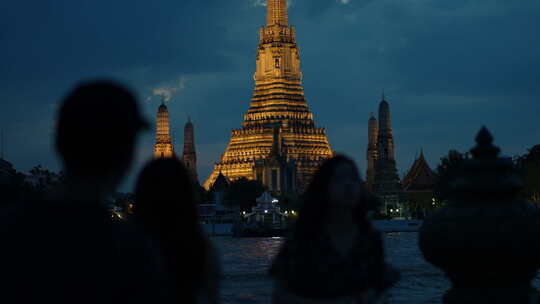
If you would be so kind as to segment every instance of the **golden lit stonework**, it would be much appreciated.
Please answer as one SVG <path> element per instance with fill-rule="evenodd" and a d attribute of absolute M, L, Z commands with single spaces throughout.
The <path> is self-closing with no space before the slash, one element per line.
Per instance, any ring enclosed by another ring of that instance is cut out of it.
<path fill-rule="evenodd" d="M 156 134 L 156 141 L 154 147 L 154 158 L 170 158 L 174 156 L 174 150 L 170 133 L 169 114 L 166 105 L 162 103 L 159 108 L 157 113 Z"/>
<path fill-rule="evenodd" d="M 261 28 L 256 60 L 256 72 L 254 73 L 255 87 L 252 99 L 241 129 L 233 130 L 229 144 L 220 161 L 215 165 L 214 170 L 204 184 L 205 189 L 209 189 L 216 179 L 220 172 L 231 180 L 240 178 L 257 179 L 254 168 L 257 161 L 267 159 L 272 151 L 275 129 L 279 128 L 281 152 L 285 158 L 295 164 L 295 189 L 299 192 L 303 191 L 322 162 L 333 155 L 325 129 L 315 127 L 313 115 L 309 110 L 302 85 L 302 73 L 300 69 L 300 59 L 294 27 L 288 26 L 287 7 L 287 0 L 267 0 L 267 26 Z"/>

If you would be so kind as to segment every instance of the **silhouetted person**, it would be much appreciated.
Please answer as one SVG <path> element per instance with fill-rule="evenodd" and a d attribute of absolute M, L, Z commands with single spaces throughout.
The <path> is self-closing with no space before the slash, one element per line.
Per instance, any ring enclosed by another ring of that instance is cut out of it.
<path fill-rule="evenodd" d="M 196 195 L 195 183 L 191 180 L 192 176 L 183 164 L 175 158 L 164 158 L 151 161 L 142 171 L 138 180 L 135 193 L 136 202 L 135 209 L 136 218 L 153 238 L 157 241 L 164 256 L 166 266 L 175 280 L 177 293 L 184 303 L 218 303 L 218 284 L 220 272 L 219 265 L 215 252 L 206 236 L 203 232 L 199 222 L 198 212 L 195 201 Z"/>
<path fill-rule="evenodd" d="M 367 217 L 367 195 L 355 164 L 349 159 L 343 156 L 337 156 L 324 163 L 314 177 L 303 197 L 303 204 L 289 238 L 285 242 L 273 263 L 270 273 L 275 279 L 273 298 L 273 303 L 335 302 L 374 303 L 398 278 L 400 274 L 385 264 L 381 235 L 373 229 Z"/>
<path fill-rule="evenodd" d="M 65 187 L 59 196 L 42 201 L 25 202 L 0 218 L 2 247 L 0 254 L 1 274 L 3 281 L 0 285 L 0 301 L 17 303 L 168 303 L 170 289 L 158 261 L 159 253 L 155 251 L 142 233 L 128 223 L 114 223 L 105 204 L 126 173 L 131 163 L 137 134 L 146 124 L 140 115 L 135 98 L 129 91 L 115 84 L 106 82 L 93 82 L 80 85 L 69 94 L 62 103 L 57 120 L 56 133 L 56 147 L 63 162 L 66 175 Z"/>

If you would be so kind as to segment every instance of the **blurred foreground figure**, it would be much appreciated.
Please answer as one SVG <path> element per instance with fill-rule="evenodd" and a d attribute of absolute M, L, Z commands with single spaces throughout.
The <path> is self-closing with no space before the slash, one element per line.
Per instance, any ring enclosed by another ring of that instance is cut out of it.
<path fill-rule="evenodd" d="M 494 138 L 484 126 L 476 136 L 476 146 L 470 150 L 472 158 L 464 160 L 457 176 L 448 186 L 451 194 L 448 205 L 442 208 L 425 220 L 419 234 L 419 246 L 425 259 L 443 271 L 452 284 L 451 288 L 442 296 L 443 304 L 479 304 L 483 303 L 496 304 L 521 304 L 540 303 L 540 293 L 531 282 L 537 279 L 540 266 L 540 209 L 529 202 L 521 199 L 521 192 L 524 187 L 511 159 L 499 156 L 501 151 L 493 142 Z"/>
<path fill-rule="evenodd" d="M 208 239 L 204 234 L 200 225 L 195 200 L 195 184 L 191 179 L 191 175 L 184 165 L 176 158 L 162 158 L 151 161 L 143 170 L 139 177 L 136 188 L 136 202 L 135 213 L 137 219 L 151 236 L 157 241 L 164 256 L 164 263 L 170 272 L 175 284 L 176 292 L 183 303 L 218 303 L 219 294 L 218 289 L 218 284 L 220 273 L 217 256 Z"/>
<path fill-rule="evenodd" d="M 24 202 L 0 218 L 2 246 L 0 254 L 0 267 L 3 281 L 0 287 L 0 300 L 4 303 L 168 303 L 170 290 L 157 262 L 158 255 L 140 232 L 128 223 L 114 223 L 104 203 L 114 191 L 126 173 L 131 163 L 137 134 L 146 124 L 141 117 L 135 99 L 130 92 L 114 84 L 106 82 L 95 82 L 80 85 L 66 97 L 60 109 L 56 132 L 56 147 L 63 162 L 66 175 L 65 187 L 57 197 L 41 201 Z"/>
<path fill-rule="evenodd" d="M 303 205 L 290 238 L 284 243 L 271 268 L 270 273 L 275 279 L 273 303 L 376 303 L 383 297 L 383 292 L 399 279 L 399 273 L 384 263 L 383 243 L 380 234 L 373 229 L 367 217 L 367 196 L 355 164 L 349 159 L 343 156 L 337 156 L 324 163 L 314 177 L 303 198 Z"/>

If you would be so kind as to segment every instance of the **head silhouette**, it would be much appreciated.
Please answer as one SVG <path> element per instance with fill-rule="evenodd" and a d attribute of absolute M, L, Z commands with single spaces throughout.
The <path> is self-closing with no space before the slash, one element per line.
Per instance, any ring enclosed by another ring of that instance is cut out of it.
<path fill-rule="evenodd" d="M 186 297 L 192 297 L 194 291 L 203 278 L 207 255 L 204 236 L 200 226 L 195 198 L 195 189 L 189 172 L 177 158 L 161 158 L 150 161 L 142 171 L 137 182 L 135 194 L 135 215 L 145 229 L 154 239 L 158 240 L 168 263 L 168 268 L 181 284 L 178 291 Z"/>
<path fill-rule="evenodd" d="M 350 208 L 356 223 L 360 225 L 364 225 L 368 207 L 367 203 L 365 186 L 358 172 L 357 167 L 353 161 L 347 157 L 341 155 L 337 155 L 323 163 L 313 178 L 302 198 L 303 203 L 300 211 L 296 226 L 297 233 L 302 234 L 301 238 L 309 238 L 316 231 L 321 231 L 328 220 L 329 212 L 331 208 Z"/>
<path fill-rule="evenodd" d="M 140 114 L 135 97 L 128 90 L 112 82 L 99 81 L 81 84 L 68 94 L 62 103 L 57 121 L 56 138 L 56 147 L 62 159 L 68 176 L 82 178 L 100 179 L 106 176 L 115 177 L 119 181 L 126 172 L 132 161 L 136 136 L 138 132 L 146 125 Z"/>
<path fill-rule="evenodd" d="M 153 231 L 188 228 L 191 230 L 198 226 L 198 215 L 195 200 L 195 189 L 189 172 L 178 158 L 158 158 L 148 163 L 143 169 L 139 176 L 136 186 L 135 194 L 136 200 L 135 212 L 147 228 Z M 181 217 L 182 221 L 178 221 Z"/>

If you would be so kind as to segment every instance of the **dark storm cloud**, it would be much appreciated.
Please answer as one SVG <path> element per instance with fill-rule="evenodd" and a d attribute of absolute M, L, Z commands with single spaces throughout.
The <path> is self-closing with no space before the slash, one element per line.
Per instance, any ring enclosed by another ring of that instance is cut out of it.
<path fill-rule="evenodd" d="M 318 125 L 326 127 L 334 150 L 350 154 L 364 167 L 368 115 L 376 110 L 384 87 L 392 109 L 400 172 L 404 172 L 422 146 L 432 166 L 451 148 L 466 150 L 472 146 L 474 134 L 483 123 L 493 130 L 497 143 L 510 155 L 524 152 L 540 139 L 540 130 L 536 122 L 540 113 L 539 97 L 540 45 L 540 2 L 533 0 L 510 1 L 500 0 L 473 1 L 469 0 L 440 1 L 424 0 L 295 0 L 290 7 L 290 23 L 296 25 L 302 61 L 306 94 Z M 265 12 L 257 0 L 69 1 L 7 1 L 0 3 L 0 39 L 1 123 L 10 138 L 9 157 L 22 171 L 37 163 L 54 166 L 50 143 L 57 103 L 68 89 L 81 79 L 100 76 L 120 79 L 136 90 L 140 97 L 147 117 L 153 119 L 159 98 L 151 97 L 155 89 L 168 89 L 173 96 L 169 107 L 176 147 L 181 151 L 182 125 L 189 114 L 195 121 L 201 179 L 205 179 L 225 148 L 232 128 L 239 128 L 252 92 L 254 66 L 259 27 L 265 23 Z M 141 139 L 139 164 L 151 154 L 153 139 L 150 132 Z"/>
<path fill-rule="evenodd" d="M 226 61 L 221 53 L 227 28 L 227 19 L 220 16 L 224 8 L 218 4 L 222 1 L 75 1 L 61 0 L 59 1 L 27 1 L 13 2 L 3 19 L 6 25 L 1 36 L 2 49 L 0 54 L 7 59 L 4 72 L 10 75 L 8 80 L 29 82 L 54 77 L 64 78 L 76 76 L 83 73 L 139 67 L 149 67 L 156 71 L 171 70 L 188 73 L 219 70 L 226 66 Z"/>
<path fill-rule="evenodd" d="M 340 111 L 339 118 L 321 118 L 328 127 L 335 147 L 340 150 L 354 153 L 363 165 L 366 136 L 365 127 L 369 112 L 376 110 L 378 97 L 382 88 L 386 88 L 392 107 L 400 170 L 404 171 L 422 145 L 433 163 L 450 148 L 467 149 L 471 147 L 474 134 L 481 124 L 486 124 L 494 131 L 497 141 L 507 153 L 520 153 L 537 141 L 539 130 L 536 121 L 540 111 L 538 102 L 540 84 L 539 37 L 537 33 L 539 27 L 540 5 L 537 1 L 510 2 L 506 1 L 383 1 L 351 1 L 346 5 L 331 5 L 327 1 L 320 5 L 328 9 L 319 12 L 316 20 L 302 17 L 299 25 L 300 39 L 304 38 L 304 65 L 307 93 L 318 92 L 311 101 L 314 108 L 322 108 L 317 113 L 328 113 L 329 107 L 324 103 L 338 100 L 347 111 Z M 340 133 L 355 136 L 360 144 L 355 144 Z M 332 72 L 331 81 L 317 76 Z M 521 136 L 518 130 L 531 130 L 531 134 Z M 320 2 L 314 1 L 307 6 L 314 7 Z M 308 51 L 305 47 L 306 43 L 313 45 Z M 296 9 L 300 10 L 303 2 L 299 2 Z M 359 129 L 359 135 L 349 131 Z"/>

